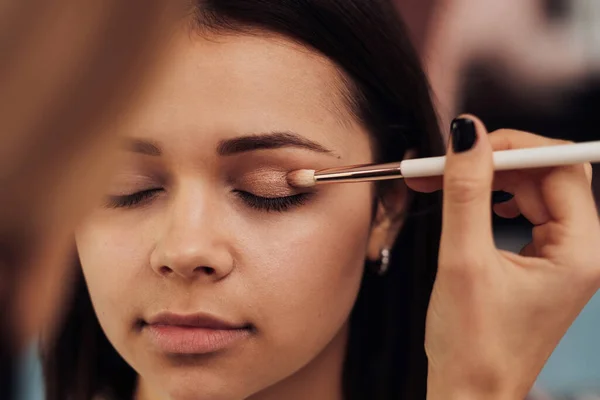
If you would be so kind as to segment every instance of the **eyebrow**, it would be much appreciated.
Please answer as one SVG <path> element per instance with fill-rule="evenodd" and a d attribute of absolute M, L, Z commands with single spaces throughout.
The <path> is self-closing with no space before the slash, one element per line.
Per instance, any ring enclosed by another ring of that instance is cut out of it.
<path fill-rule="evenodd" d="M 335 155 L 334 152 L 317 143 L 292 132 L 273 132 L 268 133 L 238 137 L 219 142 L 217 149 L 217 154 L 224 156 L 259 150 L 287 148 L 292 147 L 301 148 L 325 154 Z M 128 139 L 126 145 L 127 150 L 139 154 L 156 157 L 163 155 L 159 145 L 151 141 L 140 139 Z"/>
<path fill-rule="evenodd" d="M 144 155 L 153 156 L 157 157 L 162 155 L 162 151 L 158 145 L 152 142 L 147 140 L 137 139 L 129 139 L 126 144 L 126 148 L 130 151 L 136 153 Z"/>
<path fill-rule="evenodd" d="M 217 154 L 224 156 L 259 150 L 287 148 L 292 147 L 305 149 L 326 154 L 334 155 L 333 151 L 330 150 L 318 143 L 310 140 L 292 132 L 274 132 L 238 137 L 222 141 L 217 145 Z"/>

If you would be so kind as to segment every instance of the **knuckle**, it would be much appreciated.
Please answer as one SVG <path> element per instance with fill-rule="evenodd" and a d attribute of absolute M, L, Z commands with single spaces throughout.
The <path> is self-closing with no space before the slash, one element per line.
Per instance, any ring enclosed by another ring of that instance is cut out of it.
<path fill-rule="evenodd" d="M 501 128 L 499 129 L 495 130 L 490 134 L 493 134 L 495 136 L 508 136 L 512 135 L 516 132 L 521 132 L 510 129 L 505 128 Z"/>
<path fill-rule="evenodd" d="M 444 196 L 456 204 L 465 204 L 470 203 L 486 195 L 490 195 L 489 193 L 491 189 L 490 185 L 486 183 L 485 179 L 477 176 L 473 176 L 449 174 L 445 177 Z"/>
<path fill-rule="evenodd" d="M 503 149 L 510 149 L 512 146 L 511 138 L 513 137 L 514 131 L 507 129 L 499 129 L 487 134 L 494 149 L 498 148 Z"/>
<path fill-rule="evenodd" d="M 591 163 L 581 163 L 583 164 L 578 164 L 570 166 L 564 167 L 568 170 L 572 171 L 573 173 L 585 178 L 586 182 L 590 183 L 591 184 L 593 177 L 593 169 Z"/>
<path fill-rule="evenodd" d="M 568 272 L 569 278 L 575 282 L 577 287 L 584 288 L 591 288 L 594 292 L 600 288 L 600 253 L 596 249 L 600 243 L 600 229 L 597 235 L 591 234 L 595 230 L 590 228 L 585 238 L 580 235 L 571 235 L 568 239 L 551 258 L 559 265 L 565 268 Z"/>

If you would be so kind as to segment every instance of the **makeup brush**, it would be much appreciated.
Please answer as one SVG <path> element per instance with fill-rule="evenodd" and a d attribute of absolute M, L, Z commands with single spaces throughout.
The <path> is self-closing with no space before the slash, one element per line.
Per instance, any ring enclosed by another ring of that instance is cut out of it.
<path fill-rule="evenodd" d="M 384 164 L 369 164 L 327 169 L 317 171 L 305 169 L 290 172 L 287 176 L 288 185 L 299 188 L 306 188 L 328 183 L 361 182 L 394 179 L 439 176 L 443 175 L 446 156 L 415 159 L 410 159 L 399 162 Z M 494 170 L 498 171 L 571 165 L 588 162 L 600 162 L 600 141 L 593 141 L 581 143 L 498 151 L 493 153 Z"/>

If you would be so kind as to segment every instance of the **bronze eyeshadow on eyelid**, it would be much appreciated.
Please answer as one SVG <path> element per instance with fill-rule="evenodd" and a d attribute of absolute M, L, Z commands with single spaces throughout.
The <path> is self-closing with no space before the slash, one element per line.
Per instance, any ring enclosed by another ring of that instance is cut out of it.
<path fill-rule="evenodd" d="M 269 197 L 284 197 L 293 195 L 299 192 L 287 184 L 287 177 L 288 171 L 266 169 L 264 170 L 258 170 L 244 175 L 238 182 L 242 186 L 244 190 L 249 191 L 258 196 Z"/>

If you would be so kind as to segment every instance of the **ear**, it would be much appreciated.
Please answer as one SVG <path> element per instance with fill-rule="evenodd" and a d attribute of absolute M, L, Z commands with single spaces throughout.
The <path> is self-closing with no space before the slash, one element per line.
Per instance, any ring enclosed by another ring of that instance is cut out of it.
<path fill-rule="evenodd" d="M 405 221 L 405 213 L 408 203 L 409 190 L 403 180 L 388 181 L 389 183 L 377 199 L 376 211 L 367 248 L 367 260 L 375 262 L 381 259 L 381 251 L 386 248 L 391 249 Z M 412 150 L 408 150 L 405 154 L 404 159 L 414 158 L 416 153 Z"/>
<path fill-rule="evenodd" d="M 381 258 L 381 251 L 386 248 L 390 249 L 394 243 L 399 232 L 403 225 L 405 219 L 404 214 L 408 201 L 408 189 L 403 181 L 398 180 L 384 190 L 386 191 L 377 199 L 377 207 L 370 234 L 367 250 L 367 259 L 374 262 Z"/>

